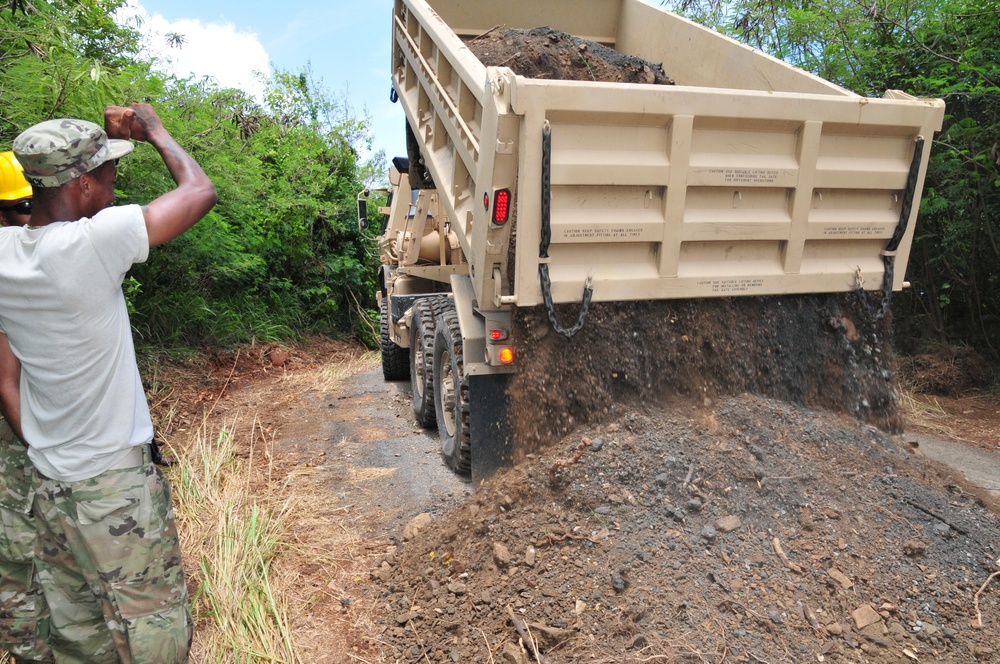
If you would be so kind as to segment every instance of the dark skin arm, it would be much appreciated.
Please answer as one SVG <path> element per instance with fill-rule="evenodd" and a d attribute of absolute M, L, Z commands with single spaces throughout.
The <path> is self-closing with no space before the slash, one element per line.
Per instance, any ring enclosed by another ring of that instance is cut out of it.
<path fill-rule="evenodd" d="M 20 440 L 24 440 L 21 429 L 20 410 L 20 393 L 19 389 L 20 373 L 20 364 L 10 347 L 7 336 L 0 334 L 0 410 L 9 425 Z"/>
<path fill-rule="evenodd" d="M 194 225 L 208 213 L 218 200 L 215 187 L 195 160 L 186 153 L 167 131 L 153 108 L 147 104 L 134 104 L 127 108 L 109 106 L 105 113 L 105 125 L 110 138 L 130 139 L 147 142 L 157 149 L 177 187 L 157 198 L 143 208 L 150 247 L 161 244 L 177 237 Z"/>

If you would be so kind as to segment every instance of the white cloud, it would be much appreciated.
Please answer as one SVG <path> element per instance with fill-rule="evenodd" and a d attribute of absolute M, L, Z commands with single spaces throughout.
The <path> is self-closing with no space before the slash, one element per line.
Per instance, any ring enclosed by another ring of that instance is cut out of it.
<path fill-rule="evenodd" d="M 268 54 L 255 33 L 239 31 L 233 23 L 202 22 L 198 19 L 182 19 L 171 22 L 158 13 L 151 15 L 137 2 L 121 11 L 120 17 L 122 21 L 138 20 L 140 29 L 146 36 L 146 54 L 155 58 L 163 70 L 183 78 L 193 75 L 198 79 L 207 76 L 215 79 L 221 86 L 240 88 L 258 100 L 262 98 L 264 85 L 259 76 L 269 77 L 271 71 Z M 178 47 L 171 46 L 167 36 L 172 34 L 182 35 L 184 42 Z"/>

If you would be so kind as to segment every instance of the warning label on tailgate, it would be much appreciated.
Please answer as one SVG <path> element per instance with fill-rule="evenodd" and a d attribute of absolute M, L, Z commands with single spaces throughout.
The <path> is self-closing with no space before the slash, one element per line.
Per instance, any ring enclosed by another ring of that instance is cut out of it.
<path fill-rule="evenodd" d="M 700 280 L 695 283 L 699 286 L 710 286 L 713 293 L 744 293 L 753 291 L 764 287 L 764 278 L 735 278 L 731 279 L 712 279 Z"/>
<path fill-rule="evenodd" d="M 557 226 L 553 225 L 552 232 L 554 242 L 590 242 L 613 241 L 657 241 L 662 240 L 662 227 L 640 226 L 595 227 L 591 226 Z"/>
<path fill-rule="evenodd" d="M 875 236 L 883 236 L 888 237 L 884 228 L 879 226 L 870 226 L 845 225 L 841 226 L 828 226 L 823 229 L 823 236 L 848 236 L 852 237 Z"/>
<path fill-rule="evenodd" d="M 708 186 L 783 187 L 796 186 L 797 172 L 793 170 L 774 168 L 690 167 L 688 177 L 688 184 L 692 186 Z"/>

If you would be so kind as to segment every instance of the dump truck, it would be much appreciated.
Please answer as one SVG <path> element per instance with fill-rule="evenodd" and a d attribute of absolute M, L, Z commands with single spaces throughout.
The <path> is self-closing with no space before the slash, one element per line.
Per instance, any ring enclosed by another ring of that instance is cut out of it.
<path fill-rule="evenodd" d="M 866 98 L 641 0 L 565 0 L 488 2 L 472 0 L 395 0 L 392 22 L 392 93 L 405 113 L 408 155 L 394 160 L 378 238 L 382 366 L 385 380 L 411 380 L 415 418 L 425 427 L 438 427 L 444 461 L 477 483 L 513 459 L 507 384 L 518 368 L 518 340 L 511 337 L 514 308 L 544 307 L 553 328 L 568 337 L 584 326 L 592 303 L 685 298 L 718 298 L 876 291 L 887 297 L 902 288 L 933 134 L 941 128 L 945 104 L 890 89 L 880 98 Z M 663 66 L 675 85 L 528 79 L 505 66 L 485 66 L 468 47 L 469 41 L 499 28 L 533 28 L 545 26 Z M 369 190 L 359 195 L 359 223 L 366 228 Z M 554 312 L 572 304 L 579 315 L 563 321 Z"/>

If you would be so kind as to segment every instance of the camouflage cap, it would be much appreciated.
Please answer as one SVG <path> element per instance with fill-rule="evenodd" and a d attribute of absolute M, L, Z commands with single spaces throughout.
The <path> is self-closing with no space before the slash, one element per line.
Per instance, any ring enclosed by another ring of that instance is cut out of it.
<path fill-rule="evenodd" d="M 133 150 L 135 145 L 126 140 L 109 139 L 104 130 L 95 123 L 74 119 L 54 119 L 34 125 L 20 134 L 13 143 L 13 150 L 23 169 L 24 176 L 35 187 L 56 187 L 96 168 L 108 160 L 121 158 Z"/>

